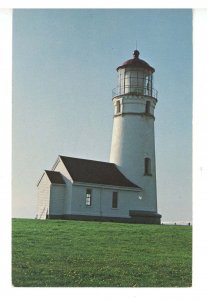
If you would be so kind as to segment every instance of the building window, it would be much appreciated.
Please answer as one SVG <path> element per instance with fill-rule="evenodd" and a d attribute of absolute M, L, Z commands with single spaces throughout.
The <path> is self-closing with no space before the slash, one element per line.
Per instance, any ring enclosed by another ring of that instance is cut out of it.
<path fill-rule="evenodd" d="M 116 104 L 116 112 L 117 114 L 121 112 L 121 110 L 120 101 L 117 101 Z"/>
<path fill-rule="evenodd" d="M 145 169 L 144 175 L 151 175 L 151 159 L 149 158 L 145 158 L 144 163 L 144 171 Z"/>
<path fill-rule="evenodd" d="M 112 197 L 112 208 L 117 208 L 118 206 L 118 192 L 113 192 Z"/>
<path fill-rule="evenodd" d="M 150 101 L 147 101 L 146 104 L 145 109 L 145 113 L 149 114 L 150 112 Z"/>
<path fill-rule="evenodd" d="M 92 190 L 91 189 L 87 189 L 86 192 L 86 206 L 91 206 L 92 204 Z"/>

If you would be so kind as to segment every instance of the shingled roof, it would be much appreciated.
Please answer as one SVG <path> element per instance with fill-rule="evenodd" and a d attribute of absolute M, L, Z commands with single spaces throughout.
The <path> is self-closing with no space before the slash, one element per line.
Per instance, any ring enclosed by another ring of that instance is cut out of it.
<path fill-rule="evenodd" d="M 111 163 L 84 159 L 61 156 L 59 156 L 73 180 L 74 181 L 78 182 L 91 183 L 109 185 L 124 187 L 136 188 L 140 188 L 139 187 L 126 178 L 118 169 L 115 164 Z"/>
<path fill-rule="evenodd" d="M 60 184 L 65 184 L 65 182 L 60 172 L 45 170 L 46 173 L 51 183 Z"/>

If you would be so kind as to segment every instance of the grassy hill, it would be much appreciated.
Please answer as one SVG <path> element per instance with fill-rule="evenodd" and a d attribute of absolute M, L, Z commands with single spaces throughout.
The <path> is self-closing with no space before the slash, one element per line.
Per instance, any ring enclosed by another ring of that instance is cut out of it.
<path fill-rule="evenodd" d="M 119 223 L 101 222 L 47 220 L 45 221 L 35 220 L 13 219 L 12 278 L 14 286 L 29 287 L 186 287 L 191 286 L 192 272 L 192 227 L 188 226 L 123 224 Z"/>

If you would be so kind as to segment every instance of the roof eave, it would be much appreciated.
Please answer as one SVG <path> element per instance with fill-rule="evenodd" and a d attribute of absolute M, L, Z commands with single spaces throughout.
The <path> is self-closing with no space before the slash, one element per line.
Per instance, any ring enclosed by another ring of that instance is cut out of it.
<path fill-rule="evenodd" d="M 103 184 L 87 182 L 73 181 L 73 185 L 82 186 L 80 185 L 85 186 L 97 186 L 101 188 L 119 189 L 123 190 L 127 190 L 140 192 L 144 190 L 141 187 L 137 186 L 138 187 L 122 186 L 115 185 Z"/>

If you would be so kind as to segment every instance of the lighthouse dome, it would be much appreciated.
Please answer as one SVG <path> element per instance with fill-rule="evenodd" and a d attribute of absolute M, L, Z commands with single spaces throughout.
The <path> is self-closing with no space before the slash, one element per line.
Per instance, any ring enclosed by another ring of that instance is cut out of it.
<path fill-rule="evenodd" d="M 119 69 L 130 68 L 141 68 L 146 69 L 152 72 L 152 73 L 156 70 L 148 64 L 148 63 L 143 60 L 142 61 L 139 57 L 140 52 L 137 50 L 136 49 L 133 53 L 133 58 L 126 61 L 120 66 L 117 68 L 117 72 Z"/>

